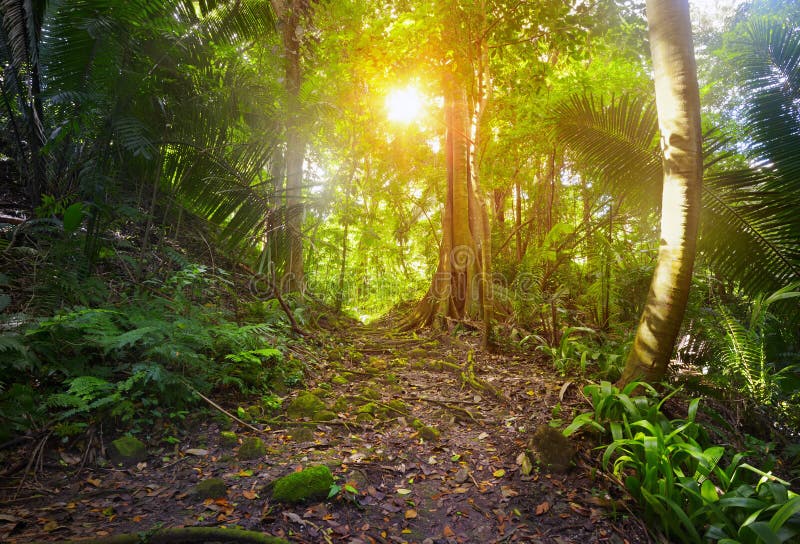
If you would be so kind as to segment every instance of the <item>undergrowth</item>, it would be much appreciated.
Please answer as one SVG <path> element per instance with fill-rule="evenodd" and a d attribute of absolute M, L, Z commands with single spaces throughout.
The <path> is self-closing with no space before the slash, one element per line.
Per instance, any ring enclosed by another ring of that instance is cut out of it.
<path fill-rule="evenodd" d="M 593 410 L 577 416 L 563 432 L 568 436 L 583 428 L 592 429 L 603 437 L 602 465 L 638 504 L 650 526 L 672 539 L 682 542 L 768 543 L 797 542 L 800 534 L 800 496 L 790 488 L 790 483 L 777 477 L 769 471 L 746 462 L 749 452 L 733 452 L 725 446 L 713 443 L 704 425 L 698 422 L 699 399 L 689 400 L 686 418 L 670 419 L 662 409 L 670 394 L 660 400 L 652 387 L 642 383 L 633 383 L 620 390 L 608 382 L 585 387 L 585 393 L 591 400 Z"/>
<path fill-rule="evenodd" d="M 91 307 L 79 305 L 65 308 L 49 316 L 34 320 L 20 330 L 3 332 L 0 340 L 0 441 L 30 430 L 51 430 L 63 438 L 81 433 L 94 421 L 111 421 L 119 429 L 143 433 L 157 420 L 180 416 L 199 400 L 196 393 L 222 389 L 228 395 L 269 395 L 274 390 L 282 391 L 302 380 L 304 368 L 300 361 L 282 356 L 287 329 L 280 309 L 268 303 L 259 303 L 257 321 L 241 325 L 233 321 L 224 307 L 204 303 L 221 285 L 202 265 L 189 264 L 160 282 L 152 280 L 148 289 L 141 289 L 120 301 Z"/>

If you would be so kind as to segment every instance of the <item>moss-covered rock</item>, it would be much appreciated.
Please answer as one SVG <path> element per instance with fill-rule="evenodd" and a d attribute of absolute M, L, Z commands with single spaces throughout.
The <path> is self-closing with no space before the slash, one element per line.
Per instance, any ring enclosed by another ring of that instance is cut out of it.
<path fill-rule="evenodd" d="M 349 403 L 347 398 L 343 397 L 338 397 L 331 407 L 332 410 L 337 413 L 341 413 L 349 411 L 350 407 Z"/>
<path fill-rule="evenodd" d="M 328 389 L 320 388 L 322 387 L 318 387 L 311 390 L 311 393 L 321 399 L 326 398 L 330 393 Z"/>
<path fill-rule="evenodd" d="M 326 409 L 325 404 L 315 395 L 309 392 L 304 392 L 294 399 L 287 408 L 286 412 L 289 417 L 297 419 L 305 417 L 314 419 L 318 412 Z"/>
<path fill-rule="evenodd" d="M 558 430 L 548 425 L 540 425 L 532 436 L 529 442 L 529 447 L 540 464 L 549 470 L 558 473 L 564 473 L 570 468 L 573 455 L 574 455 L 574 449 L 570 441 Z"/>
<path fill-rule="evenodd" d="M 358 414 L 366 413 L 374 416 L 378 414 L 379 408 L 377 404 L 373 402 L 369 402 L 359 407 L 356 412 Z"/>
<path fill-rule="evenodd" d="M 253 405 L 246 408 L 246 413 L 248 417 L 251 421 L 256 421 L 263 416 L 263 409 L 259 406 Z"/>
<path fill-rule="evenodd" d="M 266 454 L 266 447 L 263 441 L 257 437 L 246 437 L 243 441 L 239 449 L 237 456 L 239 460 L 252 460 L 260 458 Z"/>
<path fill-rule="evenodd" d="M 386 370 L 389 366 L 389 363 L 385 360 L 381 358 L 375 357 L 370 357 L 368 365 L 378 372 Z"/>
<path fill-rule="evenodd" d="M 369 413 L 360 413 L 356 415 L 356 422 L 359 423 L 369 424 L 375 421 L 375 419 L 373 415 Z"/>
<path fill-rule="evenodd" d="M 432 426 L 423 425 L 418 431 L 420 437 L 427 441 L 434 441 L 439 439 L 441 432 L 436 428 Z"/>
<path fill-rule="evenodd" d="M 325 499 L 328 495 L 333 484 L 333 477 L 328 467 L 324 465 L 317 465 L 285 476 L 275 481 L 273 487 L 272 498 L 279 502 L 294 503 Z"/>
<path fill-rule="evenodd" d="M 226 497 L 227 491 L 227 487 L 224 481 L 219 478 L 209 478 L 198 483 L 192 492 L 200 499 L 214 499 Z"/>
<path fill-rule="evenodd" d="M 392 399 L 387 404 L 391 411 L 399 415 L 404 415 L 408 413 L 408 407 L 405 402 L 399 399 Z"/>
<path fill-rule="evenodd" d="M 388 373 L 383 376 L 383 382 L 387 384 L 390 384 L 397 383 L 398 379 L 397 375 L 393 373 Z"/>
<path fill-rule="evenodd" d="M 368 399 L 373 400 L 377 400 L 381 398 L 381 394 L 373 388 L 368 386 L 362 389 L 362 396 Z"/>
<path fill-rule="evenodd" d="M 299 426 L 293 428 L 289 430 L 289 435 L 294 441 L 299 442 L 309 442 L 313 441 L 315 437 L 312 429 L 308 427 Z"/>
<path fill-rule="evenodd" d="M 227 446 L 235 446 L 238 442 L 238 438 L 235 432 L 229 431 L 220 431 L 220 441 L 222 445 Z"/>
<path fill-rule="evenodd" d="M 338 385 L 345 385 L 345 384 L 349 383 L 349 381 L 345 376 L 341 375 L 335 375 L 331 380 L 332 383 Z"/>
<path fill-rule="evenodd" d="M 338 417 L 336 413 L 330 410 L 322 410 L 316 414 L 315 421 L 325 422 L 326 421 L 332 421 Z"/>
<path fill-rule="evenodd" d="M 129 436 L 124 436 L 113 441 L 108 448 L 109 456 L 113 464 L 131 465 L 147 460 L 147 453 L 145 444 L 136 438 Z"/>

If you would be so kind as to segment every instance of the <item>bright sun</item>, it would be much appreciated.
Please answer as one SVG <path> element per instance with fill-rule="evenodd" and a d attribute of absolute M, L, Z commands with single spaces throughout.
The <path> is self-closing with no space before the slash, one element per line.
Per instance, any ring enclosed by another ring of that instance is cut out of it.
<path fill-rule="evenodd" d="M 410 123 L 421 116 L 423 108 L 423 96 L 416 87 L 410 85 L 404 88 L 392 90 L 386 98 L 385 104 L 388 118 L 392 121 L 403 123 Z"/>

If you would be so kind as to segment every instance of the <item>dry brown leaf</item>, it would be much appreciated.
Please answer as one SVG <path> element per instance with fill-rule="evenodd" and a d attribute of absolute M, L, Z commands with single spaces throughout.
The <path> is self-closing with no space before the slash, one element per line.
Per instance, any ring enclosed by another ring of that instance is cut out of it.
<path fill-rule="evenodd" d="M 537 516 L 542 515 L 550 510 L 551 506 L 549 502 L 545 501 L 536 506 L 535 513 Z"/>
<path fill-rule="evenodd" d="M 251 490 L 244 490 L 242 494 L 244 498 L 248 499 L 249 500 L 253 500 L 257 498 L 258 496 L 256 492 Z"/>
<path fill-rule="evenodd" d="M 455 537 L 455 534 L 453 530 L 449 525 L 445 525 L 443 531 L 443 536 L 447 538 L 451 538 Z"/>
<path fill-rule="evenodd" d="M 405 511 L 405 519 L 412 519 L 417 518 L 418 514 L 416 510 L 410 509 Z"/>

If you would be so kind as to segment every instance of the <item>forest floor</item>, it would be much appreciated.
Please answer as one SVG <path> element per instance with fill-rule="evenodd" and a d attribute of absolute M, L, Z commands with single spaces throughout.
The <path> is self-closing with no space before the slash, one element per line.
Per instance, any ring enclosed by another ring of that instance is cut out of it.
<path fill-rule="evenodd" d="M 290 421 L 281 410 L 251 427 L 232 423 L 239 438 L 258 436 L 266 443 L 267 454 L 254 461 L 237 460 L 238 445 L 224 445 L 219 432 L 227 426 L 220 417 L 187 418 L 177 445 L 151 444 L 147 461 L 126 468 L 83 461 L 86 444 L 70 447 L 52 437 L 36 471 L 6 473 L 0 481 L 0 541 L 8 543 L 93 538 L 148 530 L 154 527 L 235 526 L 304 543 L 488 543 L 511 542 L 552 543 L 637 543 L 650 541 L 641 522 L 628 512 L 616 486 L 597 471 L 597 452 L 587 443 L 576 442 L 568 470 L 559 472 L 523 457 L 534 430 L 589 408 L 579 385 L 558 376 L 549 362 L 518 353 L 485 354 L 472 336 L 421 336 L 353 325 L 345 331 L 320 332 L 304 386 L 316 392 L 329 407 L 336 403 L 337 418 L 329 422 Z M 328 464 L 342 490 L 329 500 L 298 505 L 275 504 L 264 484 L 301 468 L 318 464 Z M 227 488 L 226 498 L 200 500 L 192 491 L 199 481 L 212 477 L 223 478 Z M 33 443 L 5 457 L 5 464 L 31 458 Z M 106 428 L 92 443 L 100 458 L 113 432 Z M 381 416 L 374 419 L 363 414 L 369 403 Z M 214 399 L 236 414 L 237 403 Z M 285 408 L 300 391 L 293 390 L 283 402 Z"/>

